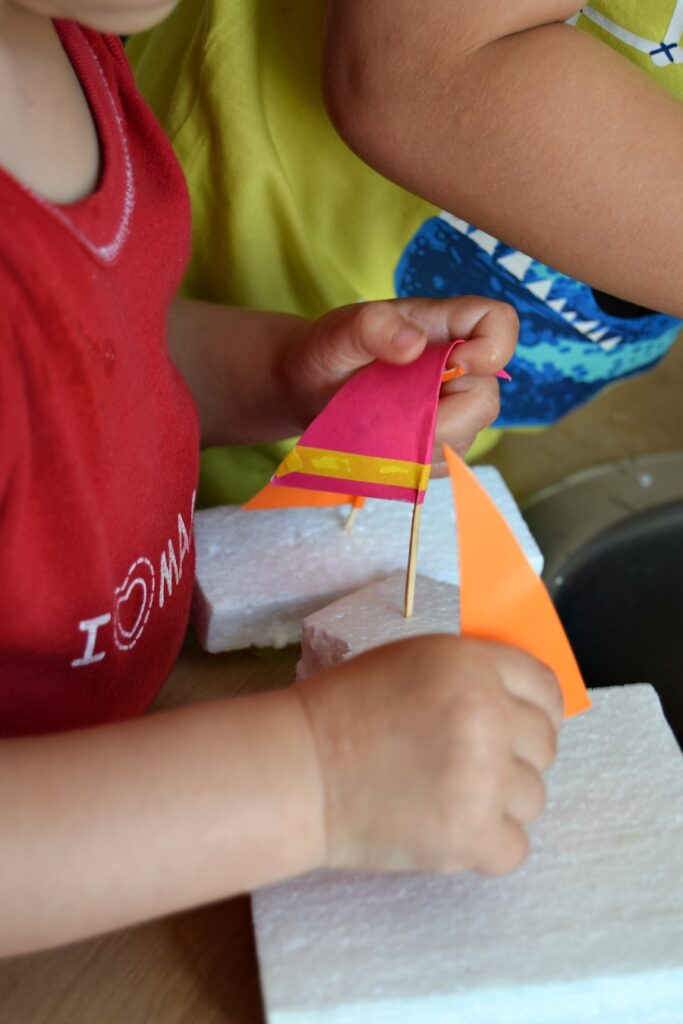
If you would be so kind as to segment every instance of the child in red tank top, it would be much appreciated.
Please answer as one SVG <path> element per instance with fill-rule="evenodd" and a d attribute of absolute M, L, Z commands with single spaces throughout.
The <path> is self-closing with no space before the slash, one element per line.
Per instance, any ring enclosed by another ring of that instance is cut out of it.
<path fill-rule="evenodd" d="M 192 516 L 199 444 L 263 442 L 299 433 L 346 377 L 376 357 L 399 364 L 414 360 L 430 340 L 465 336 L 456 356 L 465 374 L 445 386 L 439 413 L 439 438 L 463 448 L 496 412 L 494 379 L 515 346 L 516 324 L 507 307 L 484 299 L 382 303 L 337 310 L 313 324 L 297 317 L 225 308 L 173 298 L 188 256 L 188 208 L 183 180 L 171 150 L 135 89 L 118 40 L 101 32 L 132 32 L 162 16 L 173 4 L 111 0 L 44 0 L 36 14 L 31 0 L 0 0 L 0 573 L 0 921 L 0 955 L 58 943 L 250 888 L 319 866 L 510 869 L 526 852 L 525 824 L 540 811 L 541 775 L 552 759 L 561 710 L 557 687 L 548 670 L 523 653 L 484 642 L 433 637 L 380 650 L 306 685 L 137 720 L 169 674 L 186 628 L 193 576 Z M 453 820 L 434 813 L 439 791 L 452 793 Z M 337 734 L 355 751 L 352 763 L 338 753 Z M 474 770 L 488 781 L 477 793 L 467 781 Z M 402 777 L 406 764 L 414 764 L 409 786 Z M 479 829 L 483 809 L 490 827 Z"/>

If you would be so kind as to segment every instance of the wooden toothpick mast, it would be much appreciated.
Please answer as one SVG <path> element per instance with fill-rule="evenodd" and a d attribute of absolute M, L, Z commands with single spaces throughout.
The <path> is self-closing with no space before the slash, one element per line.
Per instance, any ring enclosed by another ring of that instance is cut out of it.
<path fill-rule="evenodd" d="M 343 528 L 345 532 L 351 532 L 355 523 L 359 511 L 363 506 L 366 500 L 362 497 L 358 496 L 352 499 L 351 505 L 351 509 L 345 522 Z"/>
<path fill-rule="evenodd" d="M 413 510 L 406 580 L 404 607 L 404 616 L 407 620 L 413 616 L 417 565 L 417 558 L 421 520 L 422 505 L 415 503 Z"/>

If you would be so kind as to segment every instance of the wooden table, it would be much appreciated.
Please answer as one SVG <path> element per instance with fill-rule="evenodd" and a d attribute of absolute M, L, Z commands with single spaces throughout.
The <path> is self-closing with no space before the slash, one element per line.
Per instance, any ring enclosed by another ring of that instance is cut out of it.
<path fill-rule="evenodd" d="M 239 898 L 58 951 L 0 962 L 0 1024 L 264 1024 L 248 898 Z M 655 372 L 615 389 L 542 434 L 507 437 L 487 461 L 498 466 L 515 493 L 525 496 L 584 467 L 630 455 L 683 448 L 683 344 L 679 343 Z M 169 707 L 214 697 L 279 686 L 292 678 L 298 651 L 231 654 L 209 657 L 189 642 L 155 706 Z M 202 677 L 201 690 L 197 689 L 197 675 Z"/>
<path fill-rule="evenodd" d="M 55 951 L 0 962 L 0 1024 L 263 1024 L 249 900 L 245 896 Z M 209 656 L 199 650 L 195 642 L 189 641 L 155 706 L 159 709 L 283 685 L 292 678 L 299 651 L 294 647 L 281 652 L 243 653 Z"/>

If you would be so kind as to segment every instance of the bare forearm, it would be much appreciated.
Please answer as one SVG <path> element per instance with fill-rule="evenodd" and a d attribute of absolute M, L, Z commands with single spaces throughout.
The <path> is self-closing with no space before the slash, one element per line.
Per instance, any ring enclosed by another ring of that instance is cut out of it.
<path fill-rule="evenodd" d="M 315 867 L 323 857 L 323 818 L 315 756 L 303 711 L 292 690 L 194 707 L 108 727 L 34 739 L 3 741 L 0 750 L 0 956 L 73 940 L 242 891 Z"/>
<path fill-rule="evenodd" d="M 456 0 L 377 0 L 371 4 L 330 0 L 325 85 L 331 114 L 350 145 L 381 173 L 543 261 L 598 288 L 662 311 L 683 316 L 680 269 L 683 264 L 683 191 L 680 186 L 683 157 L 683 106 L 619 55 L 587 35 L 559 23 L 522 28 L 519 11 L 555 6 L 566 18 L 574 5 L 531 3 L 501 5 L 498 0 L 461 3 Z M 499 38 L 489 38 L 483 30 L 487 25 L 499 29 Z"/>
<path fill-rule="evenodd" d="M 199 411 L 203 445 L 263 443 L 288 437 L 301 431 L 304 425 L 289 416 L 286 398 L 282 393 L 285 383 L 279 371 L 282 355 L 304 322 L 301 318 L 284 314 L 260 312 L 184 299 L 176 299 L 169 314 L 169 341 L 172 357 L 193 393 Z"/>

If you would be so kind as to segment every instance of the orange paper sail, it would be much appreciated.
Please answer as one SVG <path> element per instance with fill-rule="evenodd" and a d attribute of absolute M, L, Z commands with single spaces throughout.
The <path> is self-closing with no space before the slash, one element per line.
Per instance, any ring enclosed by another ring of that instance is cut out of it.
<path fill-rule="evenodd" d="M 445 344 L 430 344 L 415 362 L 406 366 L 395 366 L 376 361 L 358 372 L 335 395 L 277 469 L 268 489 L 283 487 L 342 494 L 347 502 L 349 494 L 418 503 L 423 501 L 430 474 L 437 406 L 443 371 L 453 346 L 453 342 Z"/>
<path fill-rule="evenodd" d="M 592 706 L 580 671 L 563 627 L 546 588 L 532 568 L 504 518 L 469 468 L 448 446 L 444 446 L 454 495 L 460 565 L 460 605 L 462 634 L 505 642 L 526 650 L 551 667 L 557 676 L 563 693 L 567 718 Z"/>
<path fill-rule="evenodd" d="M 340 506 L 346 504 L 352 504 L 356 507 L 362 507 L 363 499 L 348 495 L 329 492 L 310 490 L 303 490 L 295 487 L 275 486 L 268 484 L 252 498 L 241 507 L 249 511 L 279 509 L 293 507 L 321 507 Z"/>

